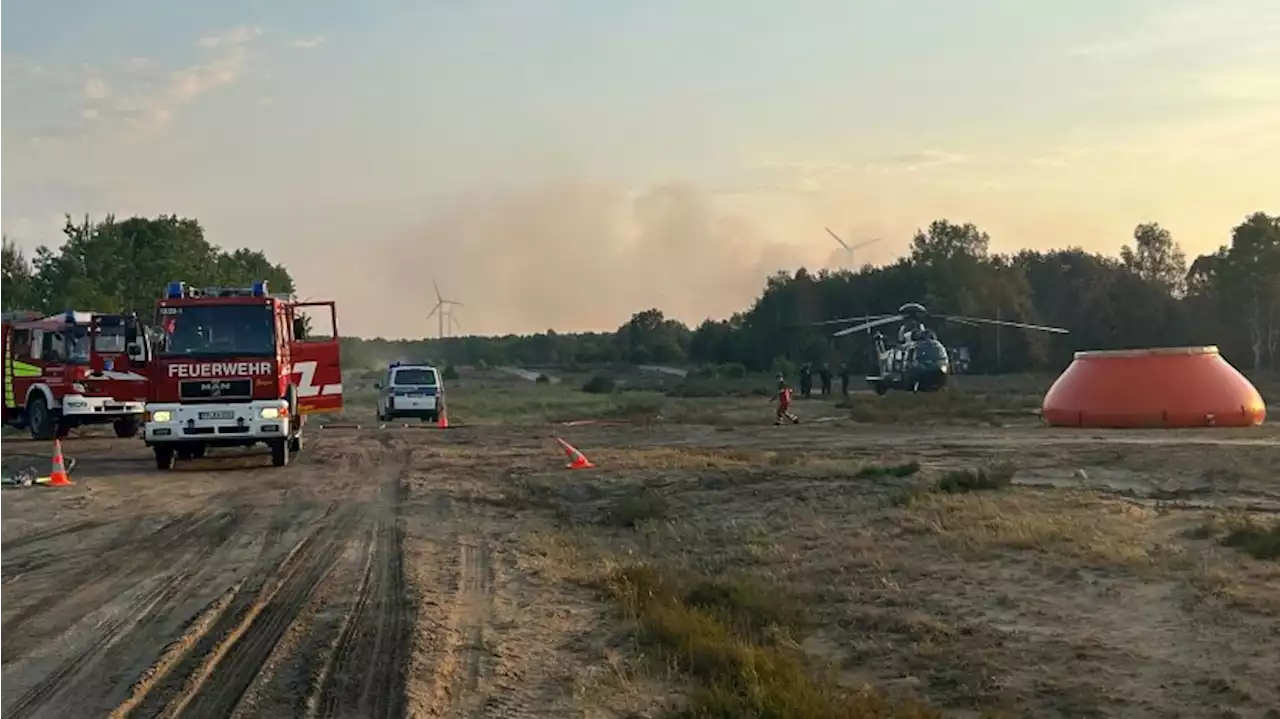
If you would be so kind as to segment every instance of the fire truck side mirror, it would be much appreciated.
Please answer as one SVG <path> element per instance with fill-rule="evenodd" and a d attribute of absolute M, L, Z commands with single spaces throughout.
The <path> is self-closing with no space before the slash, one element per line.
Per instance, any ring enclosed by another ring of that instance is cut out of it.
<path fill-rule="evenodd" d="M 144 350 L 144 345 L 135 341 L 126 343 L 126 354 L 131 361 L 145 361 L 146 357 L 146 354 Z"/>
<path fill-rule="evenodd" d="M 302 340 L 307 338 L 307 329 L 305 319 L 301 317 L 296 317 L 293 321 L 293 334 L 295 340 Z"/>

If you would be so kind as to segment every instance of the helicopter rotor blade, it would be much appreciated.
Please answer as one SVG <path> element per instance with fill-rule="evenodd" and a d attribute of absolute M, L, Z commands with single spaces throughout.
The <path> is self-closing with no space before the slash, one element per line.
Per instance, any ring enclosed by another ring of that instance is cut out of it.
<path fill-rule="evenodd" d="M 906 318 L 902 315 L 891 315 L 843 329 L 833 334 L 833 336 L 838 337 L 845 336 L 857 332 L 874 328 L 879 326 L 901 321 Z"/>
<path fill-rule="evenodd" d="M 808 323 L 803 326 L 822 326 L 836 324 L 845 324 L 857 322 L 861 322 L 888 317 L 888 315 L 874 314 L 869 315 L 860 315 L 853 317 L 841 318 Z"/>
<path fill-rule="evenodd" d="M 961 323 L 977 323 L 982 324 L 1013 327 L 1062 334 L 1069 334 L 1068 330 L 1063 328 L 1039 325 L 982 318 L 950 316 L 946 315 L 934 315 L 943 320 Z"/>

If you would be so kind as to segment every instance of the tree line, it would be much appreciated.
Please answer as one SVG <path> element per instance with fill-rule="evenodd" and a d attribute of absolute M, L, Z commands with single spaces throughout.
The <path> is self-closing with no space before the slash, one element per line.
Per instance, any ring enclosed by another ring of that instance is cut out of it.
<path fill-rule="evenodd" d="M 1067 327 L 1068 335 L 934 323 L 946 345 L 970 349 L 972 372 L 1061 371 L 1077 350 L 1217 344 L 1229 360 L 1245 368 L 1275 370 L 1280 361 L 1280 219 L 1258 211 L 1230 231 L 1228 243 L 1190 262 L 1169 232 L 1157 223 L 1140 224 L 1114 257 L 1077 248 L 992 254 L 989 235 L 973 224 L 939 220 L 914 234 L 909 254 L 884 267 L 865 266 L 856 271 L 779 272 L 766 280 L 763 292 L 749 308 L 726 319 L 706 321 L 692 330 L 653 308 L 635 314 L 614 332 L 567 334 L 551 331 L 528 336 L 464 337 L 417 341 L 362 340 L 349 343 L 348 356 L 357 362 L 425 358 L 460 364 L 515 364 L 525 366 L 568 366 L 606 363 L 736 365 L 751 371 L 787 370 L 802 362 L 837 364 L 848 362 L 856 372 L 875 369 L 867 336 L 831 337 L 837 326 L 812 326 L 816 322 L 894 313 L 905 302 L 920 302 L 933 312 Z"/>
<path fill-rule="evenodd" d="M 667 317 L 657 308 L 639 311 L 613 332 L 480 336 L 404 341 L 344 338 L 344 365 L 372 367 L 389 360 L 429 360 L 446 364 L 569 367 L 613 363 L 733 366 L 752 371 L 786 369 L 800 362 L 850 363 L 857 372 L 873 368 L 866 335 L 834 339 L 831 326 L 813 327 L 814 322 L 892 313 L 904 302 L 920 302 L 935 313 L 974 316 L 1066 327 L 1069 335 L 959 325 L 934 325 L 948 346 L 969 347 L 972 372 L 1013 372 L 1063 369 L 1076 350 L 1216 344 L 1228 359 L 1245 368 L 1275 370 L 1280 362 L 1280 217 L 1260 212 L 1246 216 L 1217 251 L 1189 260 L 1169 232 L 1156 223 L 1140 224 L 1114 257 L 1077 248 L 992 254 L 989 235 L 973 224 L 939 220 L 914 234 L 909 254 L 888 265 L 851 271 L 779 272 L 766 279 L 762 293 L 750 307 L 726 319 L 706 321 L 694 329 Z M 277 291 L 293 291 L 293 281 L 286 269 L 253 250 L 225 251 L 207 242 L 197 220 L 165 216 L 75 223 L 68 217 L 65 243 L 56 251 L 41 246 L 31 262 L 5 240 L 3 306 L 57 311 L 69 307 L 107 311 L 131 309 L 146 317 L 167 280 L 181 277 L 200 284 L 243 284 L 266 277 Z"/>
<path fill-rule="evenodd" d="M 30 259 L 6 236 L 3 241 L 3 309 L 8 310 L 24 309 L 54 313 L 70 308 L 102 312 L 136 311 L 140 318 L 151 318 L 155 303 L 171 280 L 182 279 L 195 286 L 246 286 L 256 279 L 267 279 L 272 292 L 293 293 L 294 281 L 284 266 L 270 262 L 262 252 L 243 249 L 227 251 L 205 240 L 203 228 L 197 220 L 164 215 L 154 218 L 134 217 L 121 221 L 110 215 L 100 221 L 65 219 L 63 244 L 56 249 L 40 245 Z"/>

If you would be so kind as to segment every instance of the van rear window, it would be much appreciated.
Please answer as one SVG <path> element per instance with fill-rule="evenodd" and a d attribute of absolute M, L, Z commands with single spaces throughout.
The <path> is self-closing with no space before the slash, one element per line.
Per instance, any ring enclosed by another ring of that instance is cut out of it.
<path fill-rule="evenodd" d="M 404 369 L 397 369 L 392 384 L 399 385 L 434 386 L 437 384 L 435 371 L 431 369 L 423 369 L 408 368 Z"/>

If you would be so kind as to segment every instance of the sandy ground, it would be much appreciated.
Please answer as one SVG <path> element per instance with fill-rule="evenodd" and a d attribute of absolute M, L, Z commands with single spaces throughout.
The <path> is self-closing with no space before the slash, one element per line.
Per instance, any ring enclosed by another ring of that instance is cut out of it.
<path fill-rule="evenodd" d="M 336 429 L 313 432 L 294 465 L 274 470 L 265 455 L 211 457 L 159 474 L 139 441 L 72 437 L 63 450 L 78 460 L 74 487 L 6 490 L 3 494 L 3 716 L 222 717 L 618 717 L 656 714 L 680 689 L 644 675 L 627 651 L 616 611 L 578 579 L 598 564 L 640 555 L 711 571 L 745 571 L 778 579 L 810 598 L 824 621 L 804 647 L 839 668 L 844 679 L 919 694 L 961 717 L 994 707 L 1036 716 L 1262 716 L 1280 703 L 1280 569 L 1217 544 L 1198 528 L 1236 512 L 1268 517 L 1280 510 L 1280 429 L 1109 433 L 1016 428 L 880 428 L 834 422 L 796 427 L 578 426 L 568 428 Z M 911 484 L 944 469 L 1016 461 L 1016 487 L 1001 493 L 894 500 Z M 598 515 L 638 492 L 662 495 L 670 510 L 631 529 L 598 522 Z M 907 459 L 923 463 L 919 478 L 856 478 L 861 465 Z M 599 469 L 571 473 L 549 436 L 559 433 L 590 456 Z M 5 467 L 25 453 L 44 467 L 43 444 L 5 439 Z"/>

